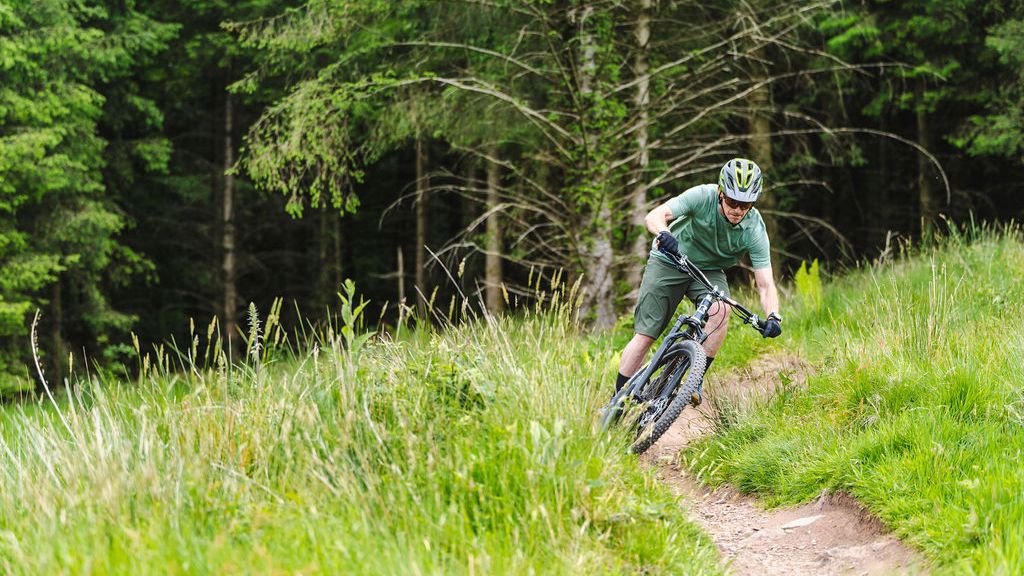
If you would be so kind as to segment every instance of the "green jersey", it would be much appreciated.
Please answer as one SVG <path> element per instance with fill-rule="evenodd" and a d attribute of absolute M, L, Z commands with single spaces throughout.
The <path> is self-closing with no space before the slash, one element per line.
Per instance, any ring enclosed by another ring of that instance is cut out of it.
<path fill-rule="evenodd" d="M 692 187 L 670 200 L 668 204 L 675 218 L 669 225 L 670 232 L 679 240 L 679 252 L 684 254 L 700 269 L 704 270 L 729 268 L 737 264 L 744 253 L 749 253 L 754 269 L 765 269 L 771 266 L 769 241 L 763 219 L 755 208 L 751 208 L 738 225 L 732 225 L 719 210 L 718 187 L 714 183 Z M 667 263 L 669 259 L 655 249 L 652 243 L 651 256 Z"/>

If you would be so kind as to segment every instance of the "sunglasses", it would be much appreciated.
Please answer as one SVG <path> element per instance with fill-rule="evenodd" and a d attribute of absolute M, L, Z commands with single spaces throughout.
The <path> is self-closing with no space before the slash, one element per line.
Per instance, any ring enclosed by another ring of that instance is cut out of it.
<path fill-rule="evenodd" d="M 742 202 L 733 200 L 723 194 L 720 194 L 720 197 L 729 208 L 734 209 L 745 210 L 743 211 L 749 210 L 752 206 L 754 202 Z"/>

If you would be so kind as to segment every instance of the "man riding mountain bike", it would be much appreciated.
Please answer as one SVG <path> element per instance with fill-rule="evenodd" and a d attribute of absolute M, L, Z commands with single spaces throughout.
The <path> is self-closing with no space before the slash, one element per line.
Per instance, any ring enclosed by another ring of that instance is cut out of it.
<path fill-rule="evenodd" d="M 695 303 L 708 291 L 703 285 L 679 271 L 659 249 L 687 256 L 692 264 L 728 295 L 728 286 L 724 270 L 737 264 L 744 254 L 749 254 L 762 307 L 767 315 L 761 334 L 773 338 L 780 335 L 782 319 L 778 312 L 779 301 L 771 265 L 768 236 L 761 215 L 753 206 L 763 190 L 761 169 L 751 160 L 737 158 L 729 161 L 721 169 L 718 183 L 694 186 L 652 210 L 645 218 L 647 230 L 656 235 L 643 277 L 634 314 L 634 336 L 622 351 L 616 385 L 616 392 L 637 372 L 652 344 L 665 329 L 684 295 Z M 707 355 L 706 367 L 709 368 L 726 335 L 730 313 L 730 306 L 720 301 L 710 310 L 706 330 L 708 337 L 704 344 Z"/>

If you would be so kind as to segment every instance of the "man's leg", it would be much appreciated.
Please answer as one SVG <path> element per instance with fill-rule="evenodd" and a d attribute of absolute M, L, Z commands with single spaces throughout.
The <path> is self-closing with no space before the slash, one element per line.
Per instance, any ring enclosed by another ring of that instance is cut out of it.
<path fill-rule="evenodd" d="M 653 256 L 646 265 L 638 293 L 638 298 L 634 313 L 634 336 L 624 349 L 621 356 L 616 385 L 616 392 L 636 373 L 656 338 L 647 334 L 662 334 L 684 293 L 683 285 L 688 279 L 676 270 L 666 265 L 653 261 Z"/>
<path fill-rule="evenodd" d="M 723 302 L 715 301 L 710 308 L 704 330 L 708 336 L 703 345 L 707 356 L 706 368 L 709 368 L 725 339 L 728 327 L 731 308 Z M 723 289 L 725 293 L 729 296 L 728 280 L 723 270 L 703 270 L 711 284 Z M 687 295 L 695 304 L 707 291 L 699 284 L 694 282 L 688 289 Z"/>
<path fill-rule="evenodd" d="M 731 307 L 722 302 L 715 302 L 709 311 L 709 317 L 705 327 L 705 332 L 709 336 L 704 343 L 704 347 L 709 360 L 714 358 L 724 342 L 727 333 L 729 322 L 728 322 L 731 311 Z"/>
<path fill-rule="evenodd" d="M 705 376 L 725 339 L 728 329 L 731 307 L 723 302 L 719 301 L 711 305 L 705 327 L 706 339 L 703 345 L 706 353 Z M 702 395 L 703 377 L 698 386 L 698 391 L 691 396 L 691 402 L 695 407 L 702 402 Z"/>
<path fill-rule="evenodd" d="M 621 355 L 616 386 L 616 392 L 620 389 L 625 382 L 637 372 L 655 339 L 646 335 L 635 333 L 634 336 L 624 349 Z"/>

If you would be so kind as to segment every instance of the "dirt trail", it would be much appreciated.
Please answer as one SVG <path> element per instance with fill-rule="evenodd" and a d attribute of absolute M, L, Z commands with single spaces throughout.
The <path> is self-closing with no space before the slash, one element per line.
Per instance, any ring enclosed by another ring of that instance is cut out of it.
<path fill-rule="evenodd" d="M 657 467 L 661 478 L 685 499 L 692 518 L 712 536 L 732 573 L 740 575 L 858 575 L 919 574 L 926 571 L 919 557 L 886 532 L 882 524 L 847 494 L 823 495 L 810 503 L 794 508 L 765 511 L 752 500 L 727 487 L 711 490 L 693 479 L 678 463 L 678 452 L 695 438 L 710 432 L 715 414 L 715 402 L 728 397 L 729 405 L 744 404 L 767 395 L 779 380 L 779 373 L 787 373 L 798 386 L 805 380 L 806 366 L 794 357 L 773 356 L 759 359 L 749 369 L 717 378 L 711 376 L 704 404 L 697 410 L 687 409 L 664 436 L 644 456 L 645 461 Z"/>

